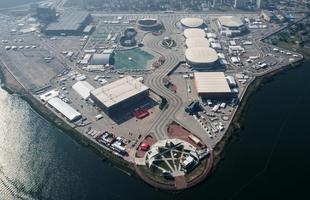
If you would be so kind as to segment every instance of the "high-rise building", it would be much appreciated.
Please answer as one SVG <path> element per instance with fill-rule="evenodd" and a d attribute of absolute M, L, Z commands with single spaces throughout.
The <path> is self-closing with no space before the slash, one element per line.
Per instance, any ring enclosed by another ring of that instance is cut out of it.
<path fill-rule="evenodd" d="M 245 7 L 245 6 L 247 2 L 247 0 L 234 0 L 234 7 L 237 8 L 241 8 Z"/>
<path fill-rule="evenodd" d="M 43 3 L 39 4 L 36 10 L 37 16 L 38 19 L 43 21 L 50 22 L 55 20 L 56 18 L 56 12 L 55 8 L 52 3 L 48 2 L 49 3 Z"/>
<path fill-rule="evenodd" d="M 223 0 L 213 0 L 213 6 L 212 4 L 213 7 L 220 6 L 223 4 Z"/>
<path fill-rule="evenodd" d="M 256 7 L 257 9 L 261 9 L 262 4 L 262 0 L 256 0 Z"/>

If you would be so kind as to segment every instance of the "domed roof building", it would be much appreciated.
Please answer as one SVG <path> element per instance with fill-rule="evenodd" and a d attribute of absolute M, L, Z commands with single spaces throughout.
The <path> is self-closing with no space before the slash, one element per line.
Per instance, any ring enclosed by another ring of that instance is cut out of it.
<path fill-rule="evenodd" d="M 90 63 L 92 65 L 103 65 L 110 64 L 112 56 L 112 54 L 106 53 L 104 54 L 95 54 L 93 55 L 91 60 Z"/>
<path fill-rule="evenodd" d="M 204 23 L 203 19 L 199 18 L 182 18 L 180 21 L 181 24 L 183 28 L 203 28 L 204 24 Z"/>
<path fill-rule="evenodd" d="M 195 67 L 204 68 L 208 68 L 212 66 L 216 66 L 216 65 L 218 61 L 218 57 L 217 53 L 214 49 L 207 47 L 194 47 L 186 49 L 185 54 L 186 60 L 189 65 L 193 65 Z"/>

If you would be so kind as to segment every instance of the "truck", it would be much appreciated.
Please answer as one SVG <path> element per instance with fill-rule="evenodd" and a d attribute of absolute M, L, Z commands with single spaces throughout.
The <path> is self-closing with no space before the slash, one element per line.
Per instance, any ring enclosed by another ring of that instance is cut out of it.
<path fill-rule="evenodd" d="M 97 116 L 95 117 L 97 121 L 103 118 L 103 115 L 101 114 L 97 114 L 99 115 L 95 115 Z"/>
<path fill-rule="evenodd" d="M 217 105 L 215 105 L 212 109 L 213 112 L 217 112 L 219 110 L 220 106 L 218 103 Z"/>

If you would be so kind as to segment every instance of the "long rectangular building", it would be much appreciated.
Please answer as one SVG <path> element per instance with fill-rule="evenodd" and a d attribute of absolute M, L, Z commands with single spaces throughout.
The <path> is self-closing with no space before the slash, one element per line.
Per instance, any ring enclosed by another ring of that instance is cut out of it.
<path fill-rule="evenodd" d="M 226 97 L 230 95 L 231 94 L 231 90 L 230 88 L 223 72 L 195 72 L 194 74 L 195 82 L 195 86 L 198 94 L 202 97 L 213 98 L 217 98 Z"/>
<path fill-rule="evenodd" d="M 68 104 L 63 101 L 59 98 L 57 97 L 55 97 L 48 100 L 48 104 L 54 108 L 55 109 L 65 117 L 69 120 L 68 121 L 72 122 L 80 118 L 81 117 L 81 113 L 80 113 L 73 108 Z"/>
<path fill-rule="evenodd" d="M 117 114 L 123 110 L 128 108 L 131 105 L 135 103 L 148 96 L 149 92 L 149 88 L 132 77 L 128 76 L 123 78 L 109 84 L 105 85 L 90 92 L 90 98 L 94 100 L 97 105 L 103 109 L 108 115 Z"/>

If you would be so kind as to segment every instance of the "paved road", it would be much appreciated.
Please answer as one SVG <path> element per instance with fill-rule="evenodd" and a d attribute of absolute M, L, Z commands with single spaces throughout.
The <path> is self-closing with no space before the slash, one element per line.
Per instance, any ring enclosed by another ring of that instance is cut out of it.
<path fill-rule="evenodd" d="M 146 36 L 145 43 L 144 41 L 145 46 L 151 49 L 156 53 L 165 57 L 165 63 L 157 69 L 146 79 L 146 83 L 153 91 L 167 99 L 169 105 L 167 109 L 160 113 L 161 114 L 157 117 L 152 126 L 151 133 L 152 131 L 157 139 L 163 139 L 167 138 L 167 127 L 168 123 L 175 119 L 175 115 L 177 111 L 181 108 L 183 103 L 181 98 L 170 90 L 165 87 L 163 83 L 163 78 L 167 76 L 170 71 L 179 63 L 182 58 L 180 54 L 171 49 L 167 49 L 161 46 L 160 43 L 164 37 L 169 36 L 168 33 L 172 32 L 177 33 L 178 31 L 173 21 L 172 20 L 164 25 L 167 31 L 167 32 L 161 36 L 155 37 L 151 37 Z"/>

